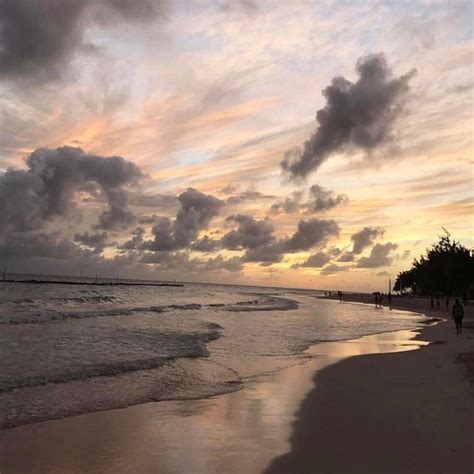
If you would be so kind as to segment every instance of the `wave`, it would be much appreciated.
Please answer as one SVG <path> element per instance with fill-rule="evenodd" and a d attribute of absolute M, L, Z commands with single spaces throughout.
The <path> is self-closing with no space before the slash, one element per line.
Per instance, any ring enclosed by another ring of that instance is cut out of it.
<path fill-rule="evenodd" d="M 264 296 L 256 299 L 229 304 L 198 304 L 198 303 L 125 307 L 102 308 L 93 310 L 73 311 L 58 311 L 26 312 L 17 314 L 14 316 L 8 316 L 4 319 L 0 320 L 0 324 L 38 324 L 61 320 L 72 319 L 79 319 L 103 317 L 131 316 L 136 313 L 161 313 L 173 311 L 179 311 L 200 310 L 203 308 L 212 308 L 219 311 L 244 312 L 265 311 L 284 311 L 298 308 L 298 303 L 293 300 L 285 298 Z"/>
<path fill-rule="evenodd" d="M 168 362 L 182 358 L 188 358 L 209 357 L 209 352 L 206 348 L 206 344 L 220 337 L 222 327 L 215 323 L 206 323 L 207 332 L 182 334 L 177 333 L 173 335 L 174 339 L 173 347 L 176 353 L 169 355 L 158 355 L 150 357 L 132 360 L 123 360 L 89 366 L 70 371 L 53 373 L 49 371 L 36 375 L 17 377 L 7 377 L 0 375 L 0 394 L 19 389 L 49 384 L 64 383 L 98 377 L 121 375 L 131 372 L 156 369 Z"/>
<path fill-rule="evenodd" d="M 41 304 L 53 302 L 58 303 L 77 303 L 81 304 L 94 303 L 115 303 L 119 301 L 117 297 L 109 295 L 88 295 L 86 296 L 56 297 L 48 297 L 48 299 L 35 299 L 29 298 L 15 299 L 11 299 L 3 300 L 3 303 L 12 303 L 16 305 L 29 304 Z"/>

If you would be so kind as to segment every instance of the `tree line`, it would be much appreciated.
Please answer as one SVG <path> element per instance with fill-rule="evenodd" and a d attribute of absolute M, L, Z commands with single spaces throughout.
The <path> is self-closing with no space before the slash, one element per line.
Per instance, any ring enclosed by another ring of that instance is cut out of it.
<path fill-rule="evenodd" d="M 444 234 L 439 236 L 439 240 L 426 250 L 426 255 L 422 255 L 419 259 L 415 259 L 410 270 L 400 272 L 396 279 L 393 290 L 401 292 L 408 291 L 416 294 L 425 295 L 461 296 L 472 295 L 474 291 L 474 256 L 473 251 L 461 245 L 459 241 L 451 239 L 451 234 L 443 228 Z"/>

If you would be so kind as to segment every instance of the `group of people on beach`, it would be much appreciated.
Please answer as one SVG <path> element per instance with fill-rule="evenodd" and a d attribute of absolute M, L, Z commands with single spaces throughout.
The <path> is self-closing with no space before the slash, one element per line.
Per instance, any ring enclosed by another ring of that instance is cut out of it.
<path fill-rule="evenodd" d="M 464 309 L 463 305 L 457 297 L 451 309 L 451 315 L 455 323 L 456 327 L 456 331 L 458 334 L 462 334 L 462 323 L 464 316 Z M 448 311 L 450 310 L 450 298 L 448 295 L 445 300 L 445 310 Z M 431 296 L 430 301 L 430 306 L 433 311 L 435 308 L 435 301 L 434 296 Z M 438 294 L 436 297 L 436 310 L 440 310 L 440 298 Z M 466 296 L 464 296 L 463 299 L 464 305 L 466 302 Z"/>
<path fill-rule="evenodd" d="M 384 293 L 377 292 L 375 293 L 374 294 L 374 299 L 375 307 L 382 307 L 384 300 Z M 387 296 L 388 304 L 388 305 L 391 310 L 392 298 L 392 294 L 389 292 Z"/>

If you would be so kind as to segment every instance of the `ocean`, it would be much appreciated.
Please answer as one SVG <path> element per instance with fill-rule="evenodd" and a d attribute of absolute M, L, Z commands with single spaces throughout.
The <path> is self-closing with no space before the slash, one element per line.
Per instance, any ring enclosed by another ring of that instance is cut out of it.
<path fill-rule="evenodd" d="M 255 377 L 300 363 L 310 357 L 304 350 L 319 342 L 351 339 L 370 334 L 415 328 L 426 318 L 421 315 L 358 304 L 319 299 L 321 291 L 189 283 L 178 286 L 151 286 L 142 281 L 142 286 L 91 286 L 92 280 L 67 277 L 42 277 L 59 282 L 46 284 L 0 282 L 0 428 L 154 401 L 204 398 L 238 390 Z M 40 279 L 29 275 L 14 275 L 16 279 Z M 80 284 L 66 285 L 60 282 L 73 280 Z"/>

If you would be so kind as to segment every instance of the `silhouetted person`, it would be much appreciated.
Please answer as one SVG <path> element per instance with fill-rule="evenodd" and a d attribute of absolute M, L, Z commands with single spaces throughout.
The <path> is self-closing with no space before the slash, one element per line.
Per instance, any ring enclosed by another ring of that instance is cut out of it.
<path fill-rule="evenodd" d="M 377 293 L 376 293 L 374 298 L 375 306 L 376 307 L 378 307 L 379 301 L 379 297 Z"/>
<path fill-rule="evenodd" d="M 456 330 L 458 334 L 461 333 L 462 335 L 462 322 L 464 315 L 464 309 L 462 305 L 459 301 L 459 299 L 456 299 L 454 304 L 452 308 L 452 316 L 454 320 L 456 326 Z"/>
<path fill-rule="evenodd" d="M 449 307 L 450 299 L 449 297 L 446 297 L 445 305 L 446 311 L 449 311 Z"/>
<path fill-rule="evenodd" d="M 339 301 L 342 301 L 342 292 L 340 291 L 338 291 L 339 299 Z"/>
<path fill-rule="evenodd" d="M 434 310 L 434 300 L 433 296 L 431 296 L 430 301 L 430 306 L 431 310 Z"/>
<path fill-rule="evenodd" d="M 440 308 L 440 303 L 439 296 L 437 296 L 436 303 L 437 310 L 441 309 Z"/>

